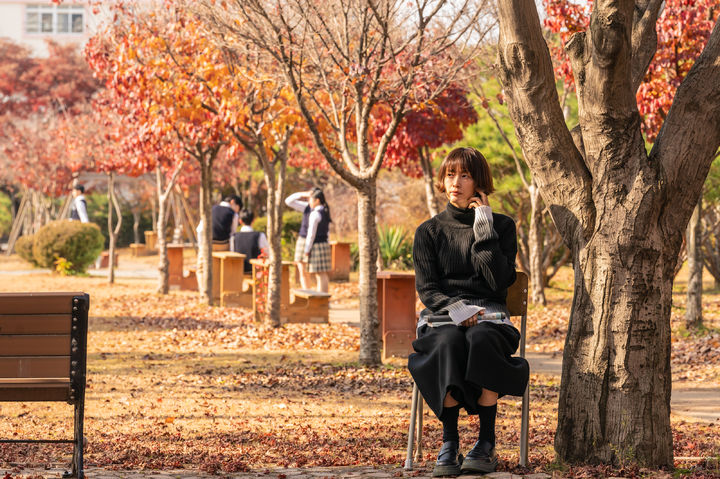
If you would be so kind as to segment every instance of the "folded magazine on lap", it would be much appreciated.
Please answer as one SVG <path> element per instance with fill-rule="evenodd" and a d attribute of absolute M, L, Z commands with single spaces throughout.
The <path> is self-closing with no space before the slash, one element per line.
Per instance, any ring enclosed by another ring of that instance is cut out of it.
<path fill-rule="evenodd" d="M 459 325 L 464 320 L 457 322 L 448 314 L 432 314 L 423 316 L 432 327 L 450 325 Z M 507 316 L 502 312 L 492 312 L 478 315 L 478 322 L 491 320 L 494 321 L 502 320 Z M 479 312 L 485 310 L 485 308 L 477 307 Z"/>

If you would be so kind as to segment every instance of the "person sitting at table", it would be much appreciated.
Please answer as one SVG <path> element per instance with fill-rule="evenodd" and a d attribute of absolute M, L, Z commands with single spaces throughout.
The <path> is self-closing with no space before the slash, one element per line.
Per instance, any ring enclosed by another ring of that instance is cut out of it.
<path fill-rule="evenodd" d="M 251 226 L 254 219 L 254 215 L 251 210 L 243 209 L 239 214 L 239 218 L 241 225 L 239 232 L 231 234 L 230 247 L 231 251 L 237 252 L 245 255 L 244 266 L 244 272 L 249 273 L 253 270 L 249 260 L 257 258 L 264 250 L 267 253 L 269 249 L 269 244 L 266 236 L 264 232 L 255 231 Z"/>

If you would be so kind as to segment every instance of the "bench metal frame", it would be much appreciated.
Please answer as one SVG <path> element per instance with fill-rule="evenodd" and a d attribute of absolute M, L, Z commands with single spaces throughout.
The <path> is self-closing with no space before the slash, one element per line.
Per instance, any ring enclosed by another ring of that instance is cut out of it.
<path fill-rule="evenodd" d="M 422 457 L 423 398 L 418 389 L 417 385 L 413 382 L 410 419 L 406 457 L 404 470 L 413 470 L 413 461 L 420 461 Z M 521 320 L 519 353 L 520 357 L 525 357 L 525 346 L 527 315 L 528 276 L 522 272 L 517 272 L 516 281 L 508 288 L 507 306 L 511 316 L 520 316 Z M 519 466 L 526 467 L 528 460 L 529 409 L 529 381 L 522 398 L 521 415 L 520 451 Z M 436 328 L 444 323 L 435 323 Z M 413 451 L 417 442 L 417 447 L 413 457 Z"/>
<path fill-rule="evenodd" d="M 89 298 L 88 294 L 80 293 L 71 297 L 71 302 L 66 309 L 58 310 L 52 313 L 64 313 L 71 312 L 70 345 L 70 367 L 68 375 L 70 385 L 66 397 L 67 403 L 74 406 L 74 439 L 70 440 L 32 439 L 0 439 L 0 443 L 73 443 L 72 471 L 64 473 L 62 478 L 84 478 L 83 438 L 87 353 L 87 341 Z M 0 400 L 11 402 L 36 401 L 55 401 L 58 399 L 40 398 L 28 395 L 23 396 L 23 388 L 17 388 L 14 394 Z M 34 296 L 52 296 L 54 293 L 19 293 L 17 294 L 3 294 L 6 298 L 10 296 L 19 301 L 32 301 Z M 49 378 L 38 378 L 47 383 Z M 46 311 L 43 314 L 53 314 Z"/>

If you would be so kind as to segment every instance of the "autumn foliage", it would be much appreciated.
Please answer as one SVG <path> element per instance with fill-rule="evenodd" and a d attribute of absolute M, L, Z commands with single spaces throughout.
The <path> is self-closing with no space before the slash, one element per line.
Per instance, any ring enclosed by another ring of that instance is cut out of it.
<path fill-rule="evenodd" d="M 35 190 L 57 197 L 67 192 L 73 173 L 90 167 L 86 157 L 81 158 L 70 156 L 67 142 L 67 132 L 87 127 L 80 117 L 88 110 L 89 102 L 100 86 L 85 63 L 75 46 L 48 42 L 48 57 L 35 57 L 29 49 L 7 40 L 0 40 L 0 95 L 4 99 L 0 104 L 0 130 L 4 132 L 0 142 L 0 151 L 5 154 L 0 156 L 0 183 L 16 185 Z"/>
<path fill-rule="evenodd" d="M 667 0 L 657 23 L 658 47 L 644 79 L 637 92 L 638 109 L 643 118 L 642 130 L 649 142 L 654 142 L 667 115 L 678 87 L 689 71 L 706 44 L 720 12 L 720 6 L 716 0 Z M 574 2 L 567 0 L 543 0 L 547 15 L 543 23 L 550 31 L 558 35 L 560 42 L 552 43 L 550 47 L 557 73 L 567 88 L 572 88 L 574 81 L 568 58 L 563 47 L 574 33 L 585 31 L 589 24 L 593 0 Z"/>

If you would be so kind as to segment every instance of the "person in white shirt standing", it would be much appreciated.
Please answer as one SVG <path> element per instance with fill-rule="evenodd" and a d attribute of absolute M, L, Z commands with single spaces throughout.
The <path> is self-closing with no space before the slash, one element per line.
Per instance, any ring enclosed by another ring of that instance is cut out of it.
<path fill-rule="evenodd" d="M 286 205 L 303 213 L 303 217 L 296 246 L 294 259 L 298 266 L 302 289 L 309 289 L 310 280 L 309 275 L 314 272 L 316 279 L 316 290 L 323 292 L 328 292 L 329 286 L 329 272 L 332 268 L 330 246 L 328 241 L 329 237 L 330 211 L 323 192 L 320 188 L 315 188 L 309 191 L 293 193 L 285 201 Z"/>
<path fill-rule="evenodd" d="M 80 184 L 75 184 L 72 191 L 73 199 L 70 214 L 70 220 L 78 220 L 84 223 L 90 222 L 87 211 L 87 204 L 84 195 L 84 186 Z"/>

